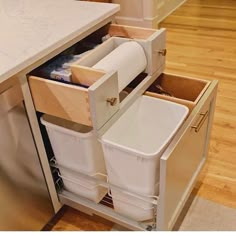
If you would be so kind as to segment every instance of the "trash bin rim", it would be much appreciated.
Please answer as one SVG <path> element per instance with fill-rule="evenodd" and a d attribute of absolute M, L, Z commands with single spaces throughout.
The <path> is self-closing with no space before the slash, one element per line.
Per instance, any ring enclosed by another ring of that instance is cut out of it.
<path fill-rule="evenodd" d="M 101 141 L 103 145 L 108 146 L 108 148 L 117 149 L 121 150 L 129 154 L 131 154 L 135 157 L 138 157 L 146 159 L 151 159 L 156 157 L 160 155 L 159 154 L 166 145 L 166 144 L 161 145 L 156 152 L 151 152 L 147 153 L 137 150 L 133 148 L 127 147 L 123 145 L 118 144 L 111 141 L 106 140 L 102 138 Z"/>
<path fill-rule="evenodd" d="M 41 116 L 40 120 L 42 124 L 46 127 L 53 128 L 51 129 L 56 130 L 62 133 L 71 135 L 83 138 L 90 138 L 93 134 L 94 136 L 94 131 L 92 130 L 87 133 L 82 133 L 71 129 L 65 128 L 65 127 L 54 124 L 45 120 L 44 117 L 46 115 L 42 115 L 44 116 Z"/>

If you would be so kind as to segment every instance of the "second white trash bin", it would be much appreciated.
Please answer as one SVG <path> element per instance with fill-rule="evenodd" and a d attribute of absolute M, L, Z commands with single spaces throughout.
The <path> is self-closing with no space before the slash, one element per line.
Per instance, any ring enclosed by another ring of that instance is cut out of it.
<path fill-rule="evenodd" d="M 107 189 L 98 185 L 96 180 L 85 175 L 92 176 L 98 179 L 107 179 L 98 173 L 106 174 L 106 170 L 103 156 L 102 147 L 98 141 L 91 127 L 86 126 L 48 115 L 43 115 L 41 118 L 41 123 L 46 126 L 46 128 L 57 163 L 63 168 L 59 168 L 61 176 L 62 177 L 65 189 L 71 192 L 87 198 L 97 203 L 106 195 Z"/>
<path fill-rule="evenodd" d="M 129 194 L 115 189 L 112 185 L 125 189 L 130 192 L 140 194 L 144 196 L 152 196 L 158 194 L 159 175 L 159 160 L 165 148 L 184 120 L 188 113 L 188 108 L 179 104 L 167 101 L 146 96 L 141 96 L 119 119 L 102 137 L 102 142 L 106 166 L 107 168 L 109 182 L 111 185 L 111 193 L 113 198 L 114 208 L 116 211 L 138 221 L 148 220 L 153 218 L 153 211 L 154 207 L 152 203 L 147 203 L 152 199 L 144 197 L 144 201 Z"/>

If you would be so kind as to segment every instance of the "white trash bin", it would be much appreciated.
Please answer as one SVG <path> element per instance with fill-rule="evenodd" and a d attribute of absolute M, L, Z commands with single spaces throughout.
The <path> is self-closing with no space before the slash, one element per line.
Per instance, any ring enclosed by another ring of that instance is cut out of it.
<path fill-rule="evenodd" d="M 60 168 L 60 172 L 62 177 L 65 189 L 71 192 L 87 198 L 95 202 L 99 202 L 107 193 L 107 189 L 103 187 L 98 186 L 96 179 L 86 178 L 86 175 L 91 176 L 93 176 L 98 179 L 104 179 L 104 176 L 97 173 L 106 174 L 106 171 L 103 154 L 102 147 L 98 141 L 91 127 L 86 126 L 48 115 L 43 115 L 41 118 L 41 123 L 45 125 L 56 160 L 59 165 L 66 168 Z M 85 177 L 78 174 L 75 173 L 77 172 L 85 174 Z"/>
<path fill-rule="evenodd" d="M 108 175 L 109 183 L 111 183 L 111 193 L 113 198 L 114 207 L 116 211 L 138 221 L 150 220 L 153 217 L 154 207 L 152 203 L 148 203 L 116 189 L 112 187 L 112 184 L 128 191 L 146 196 L 153 196 L 158 194 L 159 174 L 159 159 L 169 142 L 183 122 L 188 113 L 188 108 L 179 104 L 163 100 L 146 96 L 141 96 L 113 125 L 101 138 Z"/>

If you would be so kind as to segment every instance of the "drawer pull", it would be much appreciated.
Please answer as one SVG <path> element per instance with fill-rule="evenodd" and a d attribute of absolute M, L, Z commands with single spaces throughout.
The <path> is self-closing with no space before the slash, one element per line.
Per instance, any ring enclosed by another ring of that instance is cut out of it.
<path fill-rule="evenodd" d="M 208 111 L 204 113 L 200 113 L 200 117 L 201 115 L 202 117 L 200 121 L 197 125 L 190 127 L 196 130 L 195 131 L 195 132 L 199 132 L 206 119 L 208 116 Z"/>
<path fill-rule="evenodd" d="M 112 97 L 114 98 L 109 98 L 106 100 L 111 106 L 115 106 L 117 102 L 117 98 L 116 98 Z"/>
<path fill-rule="evenodd" d="M 161 50 L 160 50 L 157 52 L 163 56 L 166 56 L 167 52 L 167 49 L 163 49 Z"/>

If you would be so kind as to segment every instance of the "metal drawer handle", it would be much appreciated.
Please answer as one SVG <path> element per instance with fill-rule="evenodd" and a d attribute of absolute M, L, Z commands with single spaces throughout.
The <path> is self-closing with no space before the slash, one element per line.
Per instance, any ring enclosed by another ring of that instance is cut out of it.
<path fill-rule="evenodd" d="M 204 112 L 206 113 L 200 113 L 200 117 L 201 115 L 202 117 L 200 121 L 197 125 L 190 127 L 196 130 L 195 131 L 196 133 L 200 131 L 201 128 L 208 116 L 208 111 Z"/>
<path fill-rule="evenodd" d="M 107 98 L 107 100 L 106 100 L 111 106 L 115 106 L 117 102 L 117 98 L 113 97 L 111 98 Z"/>

